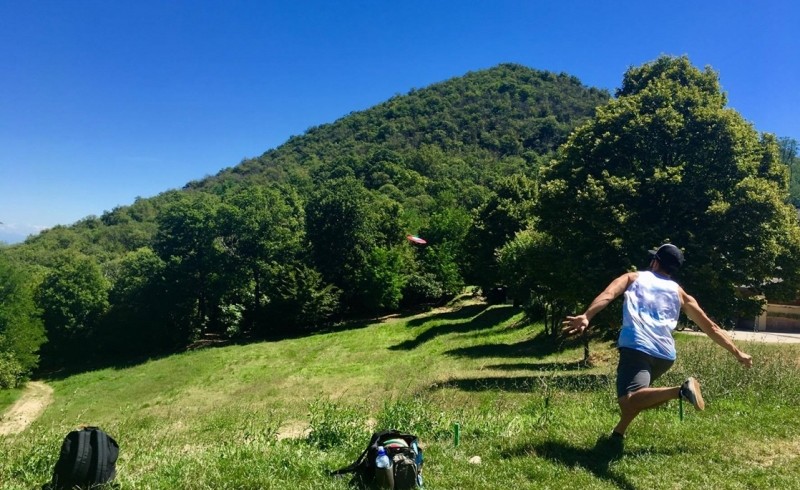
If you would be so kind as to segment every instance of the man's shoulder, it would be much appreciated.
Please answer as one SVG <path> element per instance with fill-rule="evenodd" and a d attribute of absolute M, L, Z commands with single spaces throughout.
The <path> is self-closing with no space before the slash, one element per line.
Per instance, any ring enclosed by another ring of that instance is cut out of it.
<path fill-rule="evenodd" d="M 627 282 L 627 286 L 629 286 L 633 284 L 639 277 L 640 272 L 638 271 L 631 271 L 633 272 L 628 272 L 619 277 L 621 278 L 625 278 Z"/>
<path fill-rule="evenodd" d="M 640 281 L 645 283 L 654 285 L 658 284 L 662 288 L 673 289 L 677 291 L 680 290 L 680 285 L 673 279 L 671 277 L 659 274 L 652 271 L 638 271 L 632 274 L 637 274 L 632 281 Z"/>

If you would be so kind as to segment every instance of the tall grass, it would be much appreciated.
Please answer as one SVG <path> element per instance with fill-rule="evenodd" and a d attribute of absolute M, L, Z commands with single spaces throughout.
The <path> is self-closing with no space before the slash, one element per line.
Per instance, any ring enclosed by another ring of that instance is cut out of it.
<path fill-rule="evenodd" d="M 682 343 L 679 347 L 679 358 L 669 377 L 676 382 L 688 375 L 693 375 L 702 381 L 703 391 L 714 398 L 731 400 L 741 398 L 753 398 L 765 404 L 783 404 L 800 402 L 800 359 L 800 350 L 796 345 L 776 346 L 767 344 L 749 343 L 741 347 L 753 357 L 753 369 L 744 369 L 735 361 L 729 353 L 708 341 Z"/>
<path fill-rule="evenodd" d="M 22 392 L 22 389 L 0 389 L 0 413 L 4 412 L 18 399 Z"/>

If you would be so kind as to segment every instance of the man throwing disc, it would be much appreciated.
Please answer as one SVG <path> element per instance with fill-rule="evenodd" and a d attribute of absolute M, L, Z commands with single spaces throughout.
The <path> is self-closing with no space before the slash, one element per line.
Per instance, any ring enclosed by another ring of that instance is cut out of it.
<path fill-rule="evenodd" d="M 611 282 L 592 302 L 583 314 L 568 317 L 563 323 L 563 332 L 569 335 L 582 333 L 589 328 L 590 320 L 619 295 L 624 294 L 622 325 L 618 341 L 619 357 L 616 387 L 621 416 L 610 437 L 621 442 L 630 423 L 642 411 L 681 397 L 690 402 L 698 411 L 705 408 L 698 381 L 691 376 L 679 387 L 652 388 L 651 383 L 666 372 L 673 364 L 676 358 L 675 344 L 672 333 L 677 324 L 681 309 L 709 337 L 732 354 L 743 365 L 749 368 L 752 364 L 751 356 L 739 350 L 722 329 L 707 316 L 695 299 L 684 291 L 672 278 L 684 262 L 683 253 L 673 244 L 664 244 L 656 250 L 650 250 L 651 258 L 648 270 L 623 274 Z"/>

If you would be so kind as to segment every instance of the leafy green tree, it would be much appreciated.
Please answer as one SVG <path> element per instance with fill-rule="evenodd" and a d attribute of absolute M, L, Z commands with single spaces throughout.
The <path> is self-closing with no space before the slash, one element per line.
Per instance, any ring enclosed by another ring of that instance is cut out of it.
<path fill-rule="evenodd" d="M 518 305 L 522 306 L 530 320 L 544 320 L 547 333 L 555 337 L 560 330 L 560 323 L 571 304 L 563 298 L 561 292 L 570 289 L 569 279 L 572 275 L 563 273 L 568 266 L 559 247 L 549 234 L 539 231 L 534 228 L 529 228 L 516 234 L 514 238 L 498 250 L 498 265 L 500 273 L 508 287 L 508 294 Z"/>
<path fill-rule="evenodd" d="M 686 57 L 664 57 L 627 71 L 615 100 L 598 110 L 595 118 L 575 131 L 542 176 L 538 228 L 564 256 L 556 273 L 566 278 L 553 285 L 552 294 L 568 302 L 588 302 L 615 276 L 631 268 L 646 266 L 646 249 L 670 240 L 684 249 L 687 261 L 681 280 L 712 315 L 724 320 L 740 313 L 753 314 L 759 304 L 739 299 L 736 288 L 743 286 L 759 292 L 779 277 L 784 292 L 797 290 L 800 235 L 795 212 L 787 202 L 787 171 L 780 163 L 776 139 L 768 135 L 761 136 L 734 110 L 727 108 L 715 71 L 695 69 Z"/>
<path fill-rule="evenodd" d="M 240 280 L 228 282 L 228 291 L 235 294 L 247 308 L 246 315 L 252 328 L 263 331 L 270 315 L 265 315 L 264 306 L 274 299 L 274 293 L 267 285 L 274 282 L 270 275 L 282 269 L 274 264 L 295 264 L 303 251 L 304 231 L 304 209 L 299 196 L 293 188 L 284 185 L 274 186 L 246 186 L 226 196 L 225 205 L 221 207 L 218 219 L 222 245 L 231 265 L 225 274 L 234 276 L 237 270 Z M 248 288 L 236 293 L 243 286 Z M 282 302 L 290 299 L 283 297 Z"/>
<path fill-rule="evenodd" d="M 17 386 L 28 378 L 39 362 L 38 348 L 46 341 L 44 326 L 39 316 L 39 312 L 34 302 L 30 276 L 17 265 L 13 264 L 4 254 L 0 253 L 0 388 L 12 388 Z"/>
<path fill-rule="evenodd" d="M 780 159 L 789 168 L 789 190 L 792 204 L 796 207 L 800 207 L 800 145 L 796 139 L 786 137 L 782 137 L 778 140 L 780 151 Z"/>
<path fill-rule="evenodd" d="M 279 336 L 318 329 L 339 312 L 341 291 L 334 285 L 325 281 L 319 272 L 302 262 L 288 263 L 289 264 L 272 262 L 269 266 L 265 287 L 269 292 L 269 301 L 264 307 L 264 327 L 261 331 L 267 336 Z"/>
<path fill-rule="evenodd" d="M 372 248 L 369 252 L 365 266 L 359 273 L 359 282 L 364 292 L 363 300 L 367 309 L 373 311 L 380 311 L 386 309 L 393 310 L 399 307 L 406 280 L 405 273 L 408 269 L 408 261 L 400 246 L 385 248 L 380 246 Z"/>
<path fill-rule="evenodd" d="M 108 299 L 109 284 L 94 258 L 69 251 L 60 257 L 55 266 L 44 278 L 35 293 L 35 299 L 42 312 L 42 317 L 47 333 L 48 343 L 43 346 L 43 356 L 53 365 L 58 365 L 62 362 L 70 363 L 95 360 L 98 352 L 88 348 L 89 341 L 96 333 L 101 321 L 109 306 Z"/>
<path fill-rule="evenodd" d="M 321 273 L 325 281 L 335 285 L 342 291 L 342 298 L 347 308 L 358 310 L 370 310 L 375 308 L 374 296 L 390 298 L 390 293 L 375 291 L 374 272 L 366 272 L 370 267 L 370 260 L 376 260 L 375 249 L 400 244 L 404 238 L 400 221 L 400 210 L 397 204 L 376 193 L 370 192 L 357 180 L 351 177 L 329 181 L 308 201 L 306 209 L 306 232 L 310 245 L 313 262 Z M 393 288 L 397 281 L 388 280 L 381 283 L 388 288 Z M 378 307 L 389 307 L 387 303 Z"/>
<path fill-rule="evenodd" d="M 467 235 L 471 219 L 467 211 L 451 203 L 443 205 L 432 213 L 427 224 L 420 229 L 420 234 L 429 242 L 425 247 L 411 246 L 415 257 L 415 266 L 409 270 L 405 293 L 407 303 L 422 302 L 435 302 L 460 293 L 465 285 L 464 275 Z"/>
<path fill-rule="evenodd" d="M 220 199 L 214 195 L 198 192 L 180 194 L 162 210 L 158 217 L 159 228 L 154 245 L 154 250 L 165 263 L 165 287 L 163 300 L 171 305 L 171 324 L 186 340 L 197 334 L 220 330 L 219 318 L 221 299 L 225 291 L 224 284 L 225 265 L 223 251 L 218 240 L 217 215 L 220 208 Z"/>
<path fill-rule="evenodd" d="M 493 195 L 484 205 L 479 208 L 468 234 L 471 238 L 467 242 L 467 252 L 470 259 L 468 278 L 471 284 L 479 285 L 484 291 L 502 282 L 498 271 L 497 250 L 514 237 L 517 232 L 525 228 L 531 222 L 536 196 L 535 182 L 523 174 L 501 179 Z"/>
<path fill-rule="evenodd" d="M 127 254 L 116 263 L 111 265 L 113 283 L 109 291 L 109 299 L 110 307 L 103 323 L 101 342 L 111 357 L 118 359 L 164 352 L 184 345 L 185 339 L 169 325 L 171 306 L 164 296 L 165 286 L 163 278 L 166 264 L 152 249 L 144 247 Z"/>

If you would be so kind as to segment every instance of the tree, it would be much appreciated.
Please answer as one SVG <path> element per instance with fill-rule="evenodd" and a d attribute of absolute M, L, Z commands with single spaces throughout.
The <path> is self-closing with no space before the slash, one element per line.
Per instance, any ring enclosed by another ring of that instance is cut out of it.
<path fill-rule="evenodd" d="M 179 193 L 171 203 L 167 204 L 158 217 L 159 227 L 153 249 L 165 263 L 165 283 L 164 298 L 172 307 L 170 323 L 188 340 L 194 335 L 219 329 L 220 300 L 224 292 L 223 280 L 226 270 L 218 240 L 217 214 L 221 203 L 217 196 L 201 192 Z"/>
<path fill-rule="evenodd" d="M 8 260 L 4 254 L 0 254 L 0 388 L 14 388 L 25 380 L 38 365 L 39 361 L 38 349 L 46 340 L 43 323 L 40 318 L 33 297 L 32 285 L 28 275 L 17 265 Z"/>
<path fill-rule="evenodd" d="M 478 210 L 477 215 L 470 228 L 468 234 L 472 239 L 467 241 L 467 253 L 471 260 L 469 267 L 469 283 L 480 285 L 485 291 L 501 282 L 498 271 L 497 250 L 514 237 L 515 233 L 525 228 L 531 222 L 536 196 L 535 184 L 533 180 L 523 175 L 516 175 L 501 180 L 491 198 Z"/>
<path fill-rule="evenodd" d="M 392 300 L 375 304 L 374 298 L 393 298 L 393 293 L 374 291 L 375 287 L 394 288 L 397 282 L 384 276 L 384 280 L 376 282 L 376 271 L 365 272 L 380 261 L 380 255 L 375 252 L 375 248 L 391 249 L 392 245 L 402 243 L 403 237 L 399 206 L 384 196 L 368 190 L 355 178 L 344 178 L 328 181 L 308 202 L 306 208 L 306 233 L 310 244 L 313 263 L 321 273 L 324 280 L 337 286 L 342 292 L 342 299 L 346 307 L 363 311 L 391 307 Z M 381 274 L 389 273 L 395 268 L 387 266 Z M 391 262 L 387 255 L 385 266 Z"/>
<path fill-rule="evenodd" d="M 264 306 L 277 298 L 279 293 L 268 286 L 276 281 L 270 276 L 275 273 L 284 274 L 284 266 L 296 264 L 302 251 L 304 236 L 304 210 L 299 196 L 293 188 L 281 185 L 265 186 L 251 185 L 236 190 L 226 197 L 225 205 L 221 207 L 218 219 L 222 245 L 231 265 L 227 273 L 241 279 L 229 282 L 228 293 L 239 297 L 236 301 L 246 305 L 246 319 L 249 327 L 263 332 L 269 323 L 270 315 L 264 311 Z M 291 298 L 281 297 L 281 301 L 288 302 Z"/>
<path fill-rule="evenodd" d="M 529 228 L 520 232 L 511 240 L 498 250 L 498 265 L 500 273 L 508 287 L 508 293 L 525 311 L 530 320 L 544 319 L 546 332 L 555 337 L 560 330 L 560 323 L 571 304 L 561 296 L 561 292 L 569 289 L 569 285 L 565 280 L 570 276 L 564 273 L 565 262 L 561 251 L 549 234 Z"/>
<path fill-rule="evenodd" d="M 787 137 L 782 137 L 778 140 L 780 151 L 780 159 L 787 167 L 789 171 L 789 190 L 792 204 L 796 207 L 800 207 L 800 145 L 797 140 Z"/>
<path fill-rule="evenodd" d="M 47 334 L 48 342 L 43 349 L 43 356 L 53 365 L 60 365 L 60 362 L 82 362 L 94 360 L 96 353 L 85 347 L 96 331 L 108 307 L 108 294 L 109 284 L 96 261 L 92 258 L 73 252 L 67 252 L 59 258 L 54 268 L 46 275 L 36 291 L 35 298 L 42 315 Z"/>
<path fill-rule="evenodd" d="M 264 307 L 264 334 L 273 335 L 296 334 L 300 331 L 310 331 L 318 328 L 338 312 L 341 291 L 331 283 L 326 283 L 318 271 L 301 262 L 287 263 L 287 264 L 272 262 L 269 266 L 265 287 L 269 292 L 269 301 Z"/>
<path fill-rule="evenodd" d="M 793 208 L 787 203 L 787 171 L 779 162 L 777 141 L 769 135 L 760 136 L 738 113 L 725 107 L 726 99 L 714 71 L 695 69 L 686 57 L 664 57 L 627 71 L 615 100 L 598 110 L 595 118 L 575 131 L 543 174 L 537 228 L 562 252 L 558 273 L 568 280 L 554 284 L 552 294 L 569 302 L 588 302 L 614 277 L 630 269 L 647 265 L 647 249 L 669 240 L 683 248 L 688 262 L 681 274 L 681 280 L 712 315 L 720 319 L 742 314 L 754 314 L 760 304 L 740 298 L 736 291 L 743 286 L 760 293 L 778 277 L 784 292 L 797 291 L 800 232 Z"/>
<path fill-rule="evenodd" d="M 437 301 L 459 294 L 465 286 L 464 277 L 467 236 L 471 220 L 469 213 L 453 203 L 443 204 L 431 214 L 427 224 L 422 227 L 419 232 L 429 243 L 424 247 L 413 247 L 414 267 L 409 269 L 404 295 L 409 304 Z"/>
<path fill-rule="evenodd" d="M 109 266 L 113 282 L 109 292 L 110 307 L 103 323 L 101 342 L 109 356 L 117 359 L 163 352 L 183 346 L 186 339 L 169 324 L 171 305 L 165 294 L 164 273 L 166 264 L 152 249 L 145 247 L 127 254 L 117 262 Z"/>

